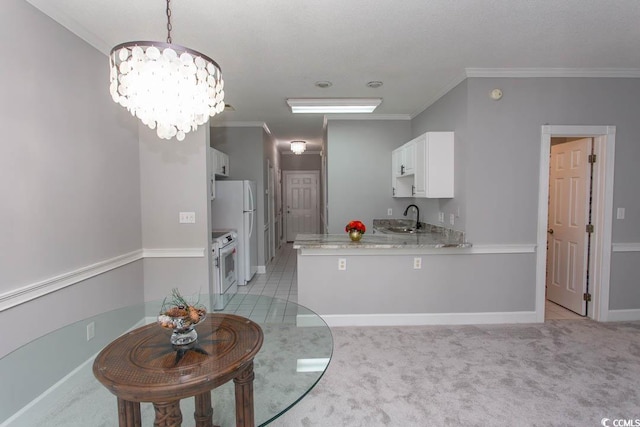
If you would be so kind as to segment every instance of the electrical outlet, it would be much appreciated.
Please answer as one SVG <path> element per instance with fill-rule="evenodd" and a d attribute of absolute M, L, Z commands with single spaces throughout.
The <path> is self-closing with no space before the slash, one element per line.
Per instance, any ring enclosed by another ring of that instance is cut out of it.
<path fill-rule="evenodd" d="M 86 335 L 87 341 L 89 341 L 95 337 L 95 322 L 90 322 L 86 327 Z"/>
<path fill-rule="evenodd" d="M 455 214 L 451 213 L 449 219 L 450 225 L 454 225 L 455 221 Z"/>
<path fill-rule="evenodd" d="M 392 208 L 388 208 L 387 213 L 388 216 L 392 216 Z"/>
<path fill-rule="evenodd" d="M 444 212 L 439 212 L 439 214 L 438 218 L 439 222 L 444 223 Z"/>
<path fill-rule="evenodd" d="M 413 268 L 416 269 L 421 269 L 421 257 L 415 257 L 414 259 Z"/>
<path fill-rule="evenodd" d="M 345 258 L 339 258 L 338 261 L 338 270 L 344 271 L 347 269 L 347 265 L 346 260 Z"/>
<path fill-rule="evenodd" d="M 179 215 L 179 223 L 195 223 L 195 212 L 180 212 Z"/>

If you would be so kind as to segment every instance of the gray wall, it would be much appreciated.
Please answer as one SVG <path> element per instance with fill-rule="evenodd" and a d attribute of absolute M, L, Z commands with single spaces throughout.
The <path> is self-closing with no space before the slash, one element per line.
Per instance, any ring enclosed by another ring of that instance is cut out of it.
<path fill-rule="evenodd" d="M 466 191 L 467 187 L 466 158 L 469 142 L 467 136 L 467 80 L 465 80 L 441 98 L 424 112 L 414 118 L 411 123 L 413 138 L 428 131 L 454 131 L 454 167 L 455 171 L 454 180 L 454 199 L 414 199 L 417 205 L 424 209 L 424 215 L 425 221 L 434 224 L 440 224 L 438 216 L 439 211 L 445 214 L 445 226 L 463 231 L 466 229 Z M 449 219 L 450 213 L 456 216 L 454 226 L 450 224 Z"/>
<path fill-rule="evenodd" d="M 404 209 L 410 199 L 394 199 L 391 194 L 391 151 L 411 139 L 410 121 L 395 120 L 391 121 L 359 120 L 329 120 L 327 138 L 328 233 L 344 233 L 344 227 L 350 220 L 359 219 L 371 230 L 373 218 L 388 218 L 387 209 L 392 207 L 394 217 L 401 217 Z"/>
<path fill-rule="evenodd" d="M 456 132 L 456 168 L 465 170 L 463 199 L 458 202 L 465 217 L 464 221 L 467 238 L 474 244 L 517 244 L 536 243 L 541 126 L 545 124 L 566 125 L 616 125 L 616 144 L 614 196 L 614 207 L 626 207 L 626 219 L 613 221 L 613 243 L 640 243 L 640 200 L 636 186 L 640 176 L 637 164 L 640 159 L 640 123 L 637 119 L 640 112 L 640 79 L 566 78 L 471 78 L 448 94 L 414 120 L 414 133 L 448 126 L 467 123 L 461 145 Z M 613 252 L 610 291 L 610 309 L 640 309 L 640 294 L 638 290 L 638 273 L 634 266 L 640 262 L 640 252 L 623 253 Z M 501 88 L 505 96 L 497 102 L 490 99 L 489 94 L 493 88 Z M 491 284 L 485 283 L 487 291 L 497 295 Z M 459 92 L 466 89 L 466 96 Z"/>
<path fill-rule="evenodd" d="M 257 235 L 258 239 L 258 265 L 265 266 L 263 226 L 268 213 L 264 210 L 265 204 L 264 198 L 266 185 L 264 172 L 265 166 L 265 154 L 264 129 L 260 126 L 253 127 L 211 127 L 211 146 L 229 155 L 230 169 L 229 179 L 238 180 L 252 180 L 257 182 L 257 218 L 263 219 L 256 222 L 260 231 Z"/>
<path fill-rule="evenodd" d="M 321 158 L 320 153 L 304 153 L 300 155 L 290 154 L 283 154 L 281 162 L 282 166 L 281 167 L 282 170 L 321 170 Z"/>
<path fill-rule="evenodd" d="M 179 288 L 183 295 L 191 295 L 199 293 L 208 293 L 209 287 L 210 228 L 208 219 L 209 213 L 209 202 L 207 164 L 209 145 L 209 127 L 205 125 L 187 134 L 183 142 L 160 140 L 154 131 L 140 123 L 139 128 L 141 205 L 142 219 L 142 243 L 144 249 L 186 249 L 199 248 L 204 249 L 204 257 L 192 258 L 187 257 L 167 258 L 144 258 L 144 288 L 145 300 L 160 300 L 169 294 L 173 288 Z M 179 224 L 179 212 L 195 212 L 196 224 Z"/>
<path fill-rule="evenodd" d="M 0 238 L 0 295 L 141 248 L 140 182 L 137 125 L 126 110 L 112 102 L 108 92 L 108 64 L 105 56 L 23 1 L 5 0 L 0 5 L 0 47 L 11 54 L 11 61 L 2 61 L 0 117 L 3 136 L 0 146 L 0 194 L 2 198 Z M 139 261 L 1 312 L 0 319 L 4 325 L 15 323 L 15 319 L 31 318 L 23 328 L 2 328 L 0 341 L 0 356 L 42 334 L 72 322 L 115 307 L 139 302 L 143 299 L 142 265 Z"/>

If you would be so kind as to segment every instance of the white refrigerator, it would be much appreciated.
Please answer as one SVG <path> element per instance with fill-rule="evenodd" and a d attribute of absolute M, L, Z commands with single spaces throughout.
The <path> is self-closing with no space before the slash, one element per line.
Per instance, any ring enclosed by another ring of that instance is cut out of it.
<path fill-rule="evenodd" d="M 245 180 L 221 180 L 216 182 L 216 197 L 211 203 L 212 208 L 211 219 L 213 229 L 237 229 L 238 237 L 238 284 L 245 285 L 254 275 L 257 271 L 258 248 L 257 241 L 256 216 L 256 182 Z"/>

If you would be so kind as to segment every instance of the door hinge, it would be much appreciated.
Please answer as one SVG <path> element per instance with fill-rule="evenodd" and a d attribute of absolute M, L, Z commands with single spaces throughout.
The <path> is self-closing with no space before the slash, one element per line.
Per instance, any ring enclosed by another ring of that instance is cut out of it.
<path fill-rule="evenodd" d="M 592 298 L 590 293 L 584 293 L 583 296 L 583 300 L 587 302 L 591 302 Z"/>
<path fill-rule="evenodd" d="M 594 232 L 594 228 L 593 224 L 587 224 L 586 227 L 586 232 L 588 233 L 592 233 Z"/>
<path fill-rule="evenodd" d="M 588 163 L 592 163 L 590 164 L 596 163 L 596 156 L 595 154 L 592 154 L 588 155 Z"/>

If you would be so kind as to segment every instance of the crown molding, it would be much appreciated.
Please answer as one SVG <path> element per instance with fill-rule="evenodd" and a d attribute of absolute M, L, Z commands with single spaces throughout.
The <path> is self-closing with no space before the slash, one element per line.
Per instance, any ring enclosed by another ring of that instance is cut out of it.
<path fill-rule="evenodd" d="M 303 155 L 301 156 L 308 155 L 321 155 L 322 153 L 322 151 L 316 150 L 305 150 L 304 152 L 300 154 L 296 154 L 293 152 L 289 150 L 285 151 L 280 152 L 280 154 L 285 155 Z"/>
<path fill-rule="evenodd" d="M 411 116 L 407 114 L 380 114 L 358 113 L 352 114 L 325 114 L 325 121 L 332 120 L 411 120 Z"/>
<path fill-rule="evenodd" d="M 210 127 L 263 127 L 266 131 L 270 133 L 270 131 L 265 122 L 257 121 L 220 121 L 218 122 L 211 122 Z"/>
<path fill-rule="evenodd" d="M 634 68 L 465 68 L 466 77 L 501 77 L 520 78 L 543 77 L 577 77 L 600 78 L 640 78 L 640 69 Z"/>
<path fill-rule="evenodd" d="M 411 114 L 410 119 L 413 119 L 424 111 L 446 94 L 462 82 L 468 77 L 466 72 L 461 72 L 452 78 L 436 95 L 432 97 L 424 104 L 418 109 L 417 109 L 415 113 Z"/>

